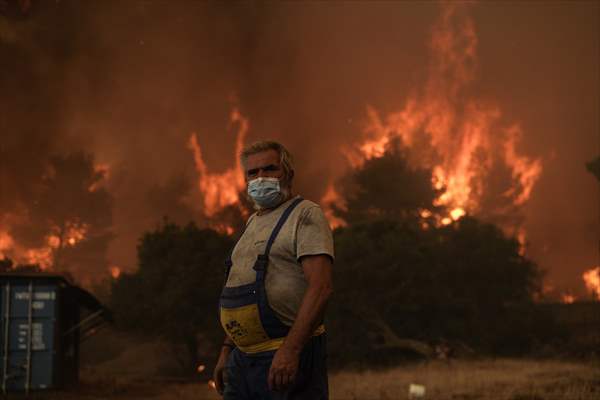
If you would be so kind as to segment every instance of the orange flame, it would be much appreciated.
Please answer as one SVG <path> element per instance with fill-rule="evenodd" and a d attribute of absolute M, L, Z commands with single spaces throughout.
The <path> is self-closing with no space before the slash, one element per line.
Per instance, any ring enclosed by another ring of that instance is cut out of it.
<path fill-rule="evenodd" d="M 570 294 L 564 294 L 561 299 L 564 304 L 570 304 L 574 303 L 576 299 L 575 296 L 574 296 Z"/>
<path fill-rule="evenodd" d="M 335 228 L 346 226 L 346 222 L 342 219 L 334 215 L 333 208 L 334 204 L 341 209 L 345 208 L 344 200 L 336 191 L 334 185 L 330 182 L 325 193 L 320 200 L 320 204 L 322 205 L 324 213 L 329 222 L 331 229 L 337 229 Z"/>
<path fill-rule="evenodd" d="M 118 279 L 121 274 L 121 270 L 119 267 L 115 266 L 111 266 L 109 269 L 110 275 L 111 275 L 113 279 Z"/>
<path fill-rule="evenodd" d="M 55 247 L 55 242 L 56 238 L 52 235 L 49 235 L 46 239 L 47 245 L 39 248 L 25 248 L 19 245 L 7 231 L 2 230 L 0 233 L 0 258 L 11 258 L 17 264 L 38 264 L 43 269 L 47 269 L 52 265 L 53 257 L 53 251 Z"/>
<path fill-rule="evenodd" d="M 84 240 L 89 229 L 88 225 L 75 222 L 66 222 L 62 238 L 58 228 L 54 228 L 45 238 L 43 246 L 36 248 L 26 248 L 15 241 L 8 231 L 10 224 L 6 222 L 6 217 L 4 222 L 5 228 L 0 228 L 0 258 L 9 257 L 17 264 L 38 264 L 42 270 L 51 268 L 54 264 L 56 251 L 61 247 L 72 246 L 77 245 L 80 241 Z"/>
<path fill-rule="evenodd" d="M 583 273 L 582 277 L 584 281 L 586 288 L 595 296 L 597 300 L 600 300 L 600 265 L 587 271 Z"/>
<path fill-rule="evenodd" d="M 215 389 L 216 391 L 216 385 L 214 380 L 210 379 L 208 382 L 208 386 L 212 389 Z"/>
<path fill-rule="evenodd" d="M 230 119 L 231 124 L 239 124 L 239 128 L 236 141 L 236 165 L 222 173 L 210 173 L 202 155 L 202 151 L 195 133 L 192 133 L 188 142 L 188 147 L 193 153 L 195 165 L 199 176 L 198 183 L 198 187 L 203 197 L 204 214 L 208 217 L 214 216 L 220 210 L 227 206 L 238 203 L 238 193 L 245 186 L 243 170 L 238 156 L 243 149 L 245 137 L 249 128 L 248 120 L 242 116 L 238 110 L 234 109 L 231 114 Z M 233 228 L 226 227 L 225 231 L 233 230 Z"/>
<path fill-rule="evenodd" d="M 72 246 L 85 239 L 87 233 L 89 228 L 89 226 L 85 224 L 71 223 L 67 223 L 67 230 L 64 238 L 65 244 Z M 54 235 L 58 239 L 57 248 L 61 239 Z"/>
<path fill-rule="evenodd" d="M 0 231 L 0 257 L 4 258 L 5 256 L 5 252 L 10 249 L 14 247 L 14 241 L 12 237 L 6 232 L 4 231 Z"/>
<path fill-rule="evenodd" d="M 358 167 L 369 159 L 383 156 L 386 146 L 397 138 L 410 149 L 423 142 L 424 137 L 429 143 L 433 156 L 419 157 L 419 164 L 432 169 L 432 185 L 443 193 L 433 203 L 437 206 L 444 206 L 449 212 L 439 222 L 445 226 L 469 213 L 477 213 L 484 188 L 487 173 L 495 162 L 502 162 L 510 169 L 513 180 L 512 188 L 504 195 L 513 200 L 515 206 L 521 205 L 529 199 L 533 188 L 542 171 L 541 160 L 531 159 L 518 153 L 516 149 L 522 134 L 520 127 L 515 124 L 507 128 L 499 125 L 501 113 L 499 107 L 470 95 L 470 84 L 475 80 L 477 73 L 477 37 L 473 21 L 466 12 L 468 7 L 462 3 L 444 3 L 441 16 L 433 30 L 430 44 L 432 59 L 429 68 L 429 77 L 424 89 L 409 97 L 402 110 L 389 114 L 383 119 L 374 107 L 367 107 L 367 125 L 364 132 L 369 139 L 345 151 L 351 166 Z M 498 158 L 497 151 L 502 149 L 502 155 Z"/>
<path fill-rule="evenodd" d="M 26 250 L 23 256 L 19 257 L 15 259 L 21 263 L 34 264 L 39 265 L 42 270 L 48 269 L 52 266 L 54 257 L 53 256 L 52 247 L 42 247 L 41 248 L 31 249 Z"/>

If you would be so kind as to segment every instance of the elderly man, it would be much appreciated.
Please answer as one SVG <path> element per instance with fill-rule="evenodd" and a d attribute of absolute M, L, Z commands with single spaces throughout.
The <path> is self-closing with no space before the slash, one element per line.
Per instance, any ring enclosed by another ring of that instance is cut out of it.
<path fill-rule="evenodd" d="M 292 194 L 293 167 L 290 153 L 280 143 L 264 141 L 253 144 L 245 149 L 240 156 L 244 167 L 248 195 L 252 200 L 257 211 L 248 219 L 245 230 L 233 250 L 227 265 L 227 279 L 220 298 L 220 319 L 226 335 L 214 373 L 216 387 L 226 400 L 257 399 L 328 399 L 328 389 L 326 363 L 325 331 L 323 320 L 326 304 L 332 292 L 332 263 L 334 255 L 331 231 L 322 211 L 317 204 Z"/>

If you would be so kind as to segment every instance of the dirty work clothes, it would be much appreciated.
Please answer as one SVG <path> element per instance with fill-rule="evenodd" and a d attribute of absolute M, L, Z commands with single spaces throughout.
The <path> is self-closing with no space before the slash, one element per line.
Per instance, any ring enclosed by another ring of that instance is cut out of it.
<path fill-rule="evenodd" d="M 333 259 L 334 255 L 332 232 L 321 208 L 315 203 L 304 199 L 291 213 L 287 221 L 282 227 L 270 250 L 268 270 L 266 276 L 265 286 L 269 304 L 279 319 L 287 326 L 291 326 L 297 314 L 307 286 L 302 267 L 299 260 L 303 256 L 325 254 Z M 282 204 L 272 211 L 263 215 L 254 214 L 249 218 L 245 231 L 234 248 L 231 256 L 232 266 L 225 287 L 234 287 L 250 284 L 256 280 L 256 272 L 253 268 L 258 256 L 265 251 L 266 244 L 276 224 L 284 212 L 300 196 L 296 196 Z"/>
<path fill-rule="evenodd" d="M 300 355 L 299 364 L 299 370 L 294 384 L 285 392 L 276 392 L 268 390 L 268 374 L 275 351 L 250 354 L 243 353 L 237 348 L 230 353 L 225 366 L 225 384 L 223 400 L 328 400 L 328 385 L 326 363 L 326 334 L 310 338 Z"/>
<path fill-rule="evenodd" d="M 266 244 L 264 253 L 258 255 L 254 263 L 253 269 L 256 277 L 254 282 L 245 285 L 223 288 L 220 298 L 220 316 L 221 324 L 227 334 L 239 349 L 245 353 L 257 353 L 278 349 L 283 342 L 290 328 L 282 323 L 269 305 L 265 289 L 265 277 L 268 272 L 270 253 L 273 244 L 292 211 L 302 202 L 302 198 L 298 198 L 289 205 L 279 219 L 272 231 Z M 233 266 L 231 260 L 227 260 L 226 265 L 230 270 Z"/>

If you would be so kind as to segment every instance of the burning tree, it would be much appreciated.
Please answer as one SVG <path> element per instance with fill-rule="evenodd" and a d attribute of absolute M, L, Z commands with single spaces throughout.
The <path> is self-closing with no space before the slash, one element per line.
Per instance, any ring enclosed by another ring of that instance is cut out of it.
<path fill-rule="evenodd" d="M 347 196 L 346 208 L 339 215 L 351 223 L 346 227 L 336 230 L 336 289 L 331 322 L 335 329 L 344 329 L 344 340 L 332 345 L 346 349 L 360 343 L 360 349 L 353 350 L 368 358 L 377 348 L 389 350 L 408 342 L 401 337 L 433 342 L 443 339 L 459 340 L 483 350 L 516 353 L 532 345 L 527 336 L 535 328 L 529 307 L 540 286 L 541 272 L 535 264 L 520 253 L 520 246 L 516 238 L 506 236 L 500 228 L 469 216 L 447 223 L 436 217 L 434 202 L 436 195 L 428 171 L 408 167 L 407 154 L 392 146 L 381 157 L 367 161 L 345 178 L 345 187 L 352 189 Z M 350 331 L 343 328 L 358 318 L 366 323 Z"/>
<path fill-rule="evenodd" d="M 27 205 L 26 222 L 14 226 L 11 230 L 20 246 L 28 247 L 32 250 L 25 251 L 25 257 L 28 262 L 38 263 L 45 268 L 49 267 L 62 272 L 69 270 L 76 275 L 82 276 L 105 269 L 107 263 L 105 257 L 107 247 L 112 235 L 110 230 L 112 225 L 112 199 L 107 190 L 101 185 L 106 172 L 96 166 L 91 155 L 80 152 L 66 155 L 57 155 L 50 158 L 48 166 L 39 186 Z"/>
<path fill-rule="evenodd" d="M 40 265 L 35 264 L 28 264 L 14 265 L 13 261 L 9 258 L 5 258 L 0 260 L 0 273 L 36 273 L 41 271 Z"/>
<path fill-rule="evenodd" d="M 361 167 L 354 170 L 341 181 L 341 194 L 345 201 L 344 207 L 332 206 L 335 216 L 350 224 L 380 218 L 417 218 L 426 210 L 430 211 L 440 209 L 433 203 L 440 193 L 430 184 L 431 170 L 423 168 L 416 168 L 410 165 L 407 158 L 407 149 L 403 147 L 400 140 L 395 140 L 387 145 L 385 155 L 367 160 Z"/>

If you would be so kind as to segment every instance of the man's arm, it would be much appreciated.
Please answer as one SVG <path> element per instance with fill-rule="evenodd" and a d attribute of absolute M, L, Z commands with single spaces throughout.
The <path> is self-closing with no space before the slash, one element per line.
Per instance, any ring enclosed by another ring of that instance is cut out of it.
<path fill-rule="evenodd" d="M 302 257 L 300 260 L 308 285 L 295 320 L 284 342 L 275 355 L 269 373 L 268 383 L 270 388 L 276 390 L 284 390 L 294 379 L 297 372 L 300 352 L 322 320 L 327 302 L 333 291 L 332 274 L 332 262 L 330 257 L 326 255 L 311 255 Z"/>
<path fill-rule="evenodd" d="M 227 379 L 224 375 L 224 369 L 226 361 L 232 349 L 235 345 L 228 335 L 225 335 L 225 338 L 220 350 L 218 359 L 217 363 L 213 372 L 213 379 L 215 384 L 215 388 L 219 394 L 222 394 L 224 389 L 224 379 Z"/>

